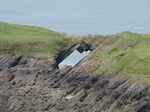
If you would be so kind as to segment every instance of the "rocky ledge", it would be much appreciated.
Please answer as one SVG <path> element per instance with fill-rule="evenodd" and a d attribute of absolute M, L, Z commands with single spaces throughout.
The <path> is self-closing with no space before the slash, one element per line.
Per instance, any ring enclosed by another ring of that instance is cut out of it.
<path fill-rule="evenodd" d="M 86 42 L 82 41 L 73 44 L 65 50 L 61 50 L 57 52 L 53 58 L 41 58 L 37 59 L 32 55 L 18 55 L 12 56 L 8 54 L 1 55 L 0 60 L 0 112 L 150 112 L 150 86 L 137 86 L 136 84 L 128 82 L 128 77 L 122 79 L 117 76 L 110 74 L 106 72 L 100 73 L 96 73 L 91 71 L 81 70 L 81 66 L 91 64 L 90 56 L 88 56 L 75 67 L 67 66 L 62 67 L 64 68 L 59 69 L 57 65 L 76 49 L 80 52 L 90 50 L 95 53 L 94 45 Z"/>

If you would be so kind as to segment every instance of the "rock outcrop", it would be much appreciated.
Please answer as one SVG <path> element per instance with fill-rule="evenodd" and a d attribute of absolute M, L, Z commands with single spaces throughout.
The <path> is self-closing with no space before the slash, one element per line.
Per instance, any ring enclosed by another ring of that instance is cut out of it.
<path fill-rule="evenodd" d="M 42 28 L 11 24 L 0 22 L 0 112 L 150 112 L 150 58 L 149 54 L 150 42 L 150 34 L 140 34 L 128 32 L 128 31 L 112 35 L 108 35 L 104 36 L 100 35 L 88 35 L 86 36 L 68 35 Z M 68 66 L 64 66 L 63 68 L 59 69 L 58 65 L 75 50 L 81 52 L 90 50 L 89 55 L 77 63 L 74 67 Z"/>
<path fill-rule="evenodd" d="M 127 82 L 128 78 L 121 79 L 116 76 L 111 75 L 106 73 L 101 74 L 97 74 L 85 71 L 80 72 L 80 66 L 83 62 L 74 67 L 66 66 L 60 69 L 58 68 L 58 64 L 72 52 L 76 49 L 80 52 L 92 49 L 89 45 L 84 42 L 79 44 L 75 44 L 70 48 L 63 51 L 59 51 L 53 58 L 38 59 L 33 56 L 24 55 L 10 56 L 9 54 L 1 55 L 0 60 L 0 111 L 3 112 L 150 112 L 150 86 L 144 86 L 140 87 L 134 84 L 130 84 Z M 88 62 L 85 58 L 84 64 L 86 60 L 88 64 Z"/>
<path fill-rule="evenodd" d="M 83 41 L 81 43 L 80 41 L 79 47 L 78 45 L 77 50 L 81 53 L 85 51 L 89 51 L 88 50 L 92 51 L 91 48 L 91 46 Z"/>

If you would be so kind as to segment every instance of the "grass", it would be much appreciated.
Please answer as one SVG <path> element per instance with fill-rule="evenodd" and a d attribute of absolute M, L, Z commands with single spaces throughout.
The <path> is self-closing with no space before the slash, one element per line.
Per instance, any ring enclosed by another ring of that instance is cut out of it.
<path fill-rule="evenodd" d="M 47 29 L 33 26 L 27 26 L 23 25 L 11 24 L 0 22 L 0 49 L 1 53 L 5 52 L 15 54 L 21 53 L 24 54 L 31 52 L 41 52 L 45 54 L 46 55 L 54 55 L 55 52 L 62 48 L 65 44 L 69 43 L 74 39 L 70 38 L 69 38 L 57 32 L 52 31 Z"/>
<path fill-rule="evenodd" d="M 100 39 L 95 38 L 93 36 L 92 40 L 96 39 L 97 43 L 94 45 L 98 45 L 98 47 L 90 54 L 89 59 L 90 64 L 94 63 L 93 64 L 93 66 L 98 66 L 99 64 L 99 68 L 94 71 L 90 71 L 92 72 L 99 73 L 105 73 L 112 74 L 116 75 L 120 77 L 128 77 L 130 78 L 129 81 L 139 84 L 150 84 L 150 38 L 150 34 L 142 34 L 132 33 L 127 31 L 121 33 L 109 36 L 104 37 L 100 37 Z M 90 69 L 91 67 L 87 65 L 86 68 L 82 67 L 86 71 Z"/>
<path fill-rule="evenodd" d="M 150 75 L 150 52 L 149 54 L 150 46 L 150 35 L 146 35 L 130 33 L 128 31 L 128 35 L 127 36 L 122 38 L 122 42 L 120 41 L 116 50 L 111 50 L 111 54 L 109 51 L 108 53 L 111 57 L 112 55 L 112 59 L 117 58 L 118 58 L 118 59 L 116 63 L 111 64 L 108 68 L 113 71 L 122 71 L 124 73 L 129 73 L 139 75 Z M 121 55 L 120 54 L 124 54 L 123 56 L 120 56 Z M 117 53 L 121 53 L 119 54 Z M 121 57 L 119 58 L 117 57 Z"/>
<path fill-rule="evenodd" d="M 87 65 L 78 67 L 80 68 L 77 69 L 83 72 L 83 71 L 95 73 L 106 73 L 124 78 L 124 77 L 129 78 L 129 82 L 133 82 L 137 84 L 143 85 L 150 84 L 150 34 L 142 34 L 132 33 L 127 31 L 125 32 L 120 33 L 113 35 L 108 36 L 94 35 L 96 36 L 89 35 L 83 38 L 78 38 L 78 39 L 86 41 L 88 43 L 92 44 L 95 49 L 87 58 Z M 73 41 L 75 39 L 73 38 L 68 38 L 66 34 L 66 36 L 57 32 L 52 31 L 44 28 L 40 28 L 38 27 L 21 25 L 11 24 L 0 22 L 0 52 L 1 54 L 6 53 L 14 54 L 14 55 L 19 53 L 23 54 L 34 53 L 41 53 L 47 56 L 52 56 L 60 49 L 65 49 L 64 45 L 69 43 Z"/>

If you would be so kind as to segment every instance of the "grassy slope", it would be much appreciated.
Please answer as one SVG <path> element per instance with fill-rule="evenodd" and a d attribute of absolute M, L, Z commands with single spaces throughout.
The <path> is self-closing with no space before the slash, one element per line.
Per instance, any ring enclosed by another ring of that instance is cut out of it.
<path fill-rule="evenodd" d="M 91 54 L 88 59 L 90 60 L 90 65 L 81 67 L 81 70 L 88 70 L 97 73 L 101 73 L 106 72 L 109 74 L 113 74 L 119 76 L 123 77 L 122 78 L 126 77 L 130 77 L 130 80 L 128 80 L 136 83 L 145 85 L 146 84 L 150 84 L 150 34 L 140 34 L 128 32 L 123 32 L 121 33 L 109 36 L 103 37 L 94 37 L 90 39 L 96 40 L 97 43 L 94 45 L 98 46 L 94 52 L 92 53 Z"/>
<path fill-rule="evenodd" d="M 140 84 L 150 84 L 150 34 L 139 34 L 128 32 L 123 32 L 121 33 L 109 36 L 95 36 L 83 38 L 83 40 L 87 41 L 92 43 L 96 49 L 88 56 L 88 61 L 89 63 L 85 66 L 78 67 L 80 71 L 81 70 L 88 72 L 101 73 L 106 72 L 109 74 L 113 74 L 123 78 L 126 77 L 130 77 L 130 81 Z M 70 38 L 67 38 L 66 36 L 59 33 L 42 28 L 31 26 L 25 26 L 21 25 L 11 24 L 0 22 L 0 52 L 1 54 L 5 52 L 13 54 L 21 53 L 25 54 L 30 52 L 34 53 L 35 52 L 41 52 L 42 54 L 49 55 L 54 55 L 55 52 L 59 49 L 61 49 L 63 44 L 69 43 L 74 39 Z"/>
<path fill-rule="evenodd" d="M 31 26 L 19 25 L 15 24 L 11 24 L 0 22 L 0 52 L 1 54 L 5 52 L 9 53 L 18 54 L 16 53 L 21 53 L 25 54 L 31 52 L 41 52 L 47 55 L 53 55 L 56 51 L 62 47 L 62 45 L 67 43 L 71 42 L 72 39 L 70 38 L 68 38 L 61 34 L 53 31 L 48 30 L 48 29 Z"/>

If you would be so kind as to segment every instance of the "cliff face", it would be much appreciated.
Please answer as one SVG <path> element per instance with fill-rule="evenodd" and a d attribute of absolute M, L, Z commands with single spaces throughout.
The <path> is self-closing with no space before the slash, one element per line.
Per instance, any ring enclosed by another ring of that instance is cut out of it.
<path fill-rule="evenodd" d="M 82 36 L 74 36 L 62 34 L 41 28 L 16 25 L 12 25 L 0 22 L 0 88 L 0 112 L 150 112 L 150 58 L 149 54 L 150 42 L 150 34 L 137 34 L 129 32 L 124 32 L 109 36 L 94 35 Z M 75 67 L 65 66 L 59 70 L 58 66 L 63 60 L 71 54 L 74 50 L 78 50 L 80 53 L 90 50 L 91 52 L 88 56 L 79 62 Z"/>
<path fill-rule="evenodd" d="M 72 50 L 76 49 L 80 51 L 89 50 L 92 48 L 92 44 L 86 46 L 85 42 L 80 42 L 82 43 L 77 43 L 67 49 L 63 51 L 59 51 L 53 58 L 44 58 L 38 59 L 31 55 L 24 55 L 10 56 L 9 54 L 1 55 L 0 60 L 0 66 L 1 70 L 0 75 L 0 110 L 3 112 L 65 112 L 125 112 L 150 112 L 150 86 L 137 86 L 134 84 L 128 82 L 128 78 L 121 79 L 117 76 L 106 73 L 95 73 L 91 71 L 82 70 L 83 65 L 88 66 L 91 61 L 89 59 L 90 55 L 88 56 L 75 67 L 66 66 L 61 69 L 58 68 L 58 65 Z M 97 49 L 92 49 L 92 52 L 96 52 Z M 67 55 L 66 51 L 70 51 Z"/>

